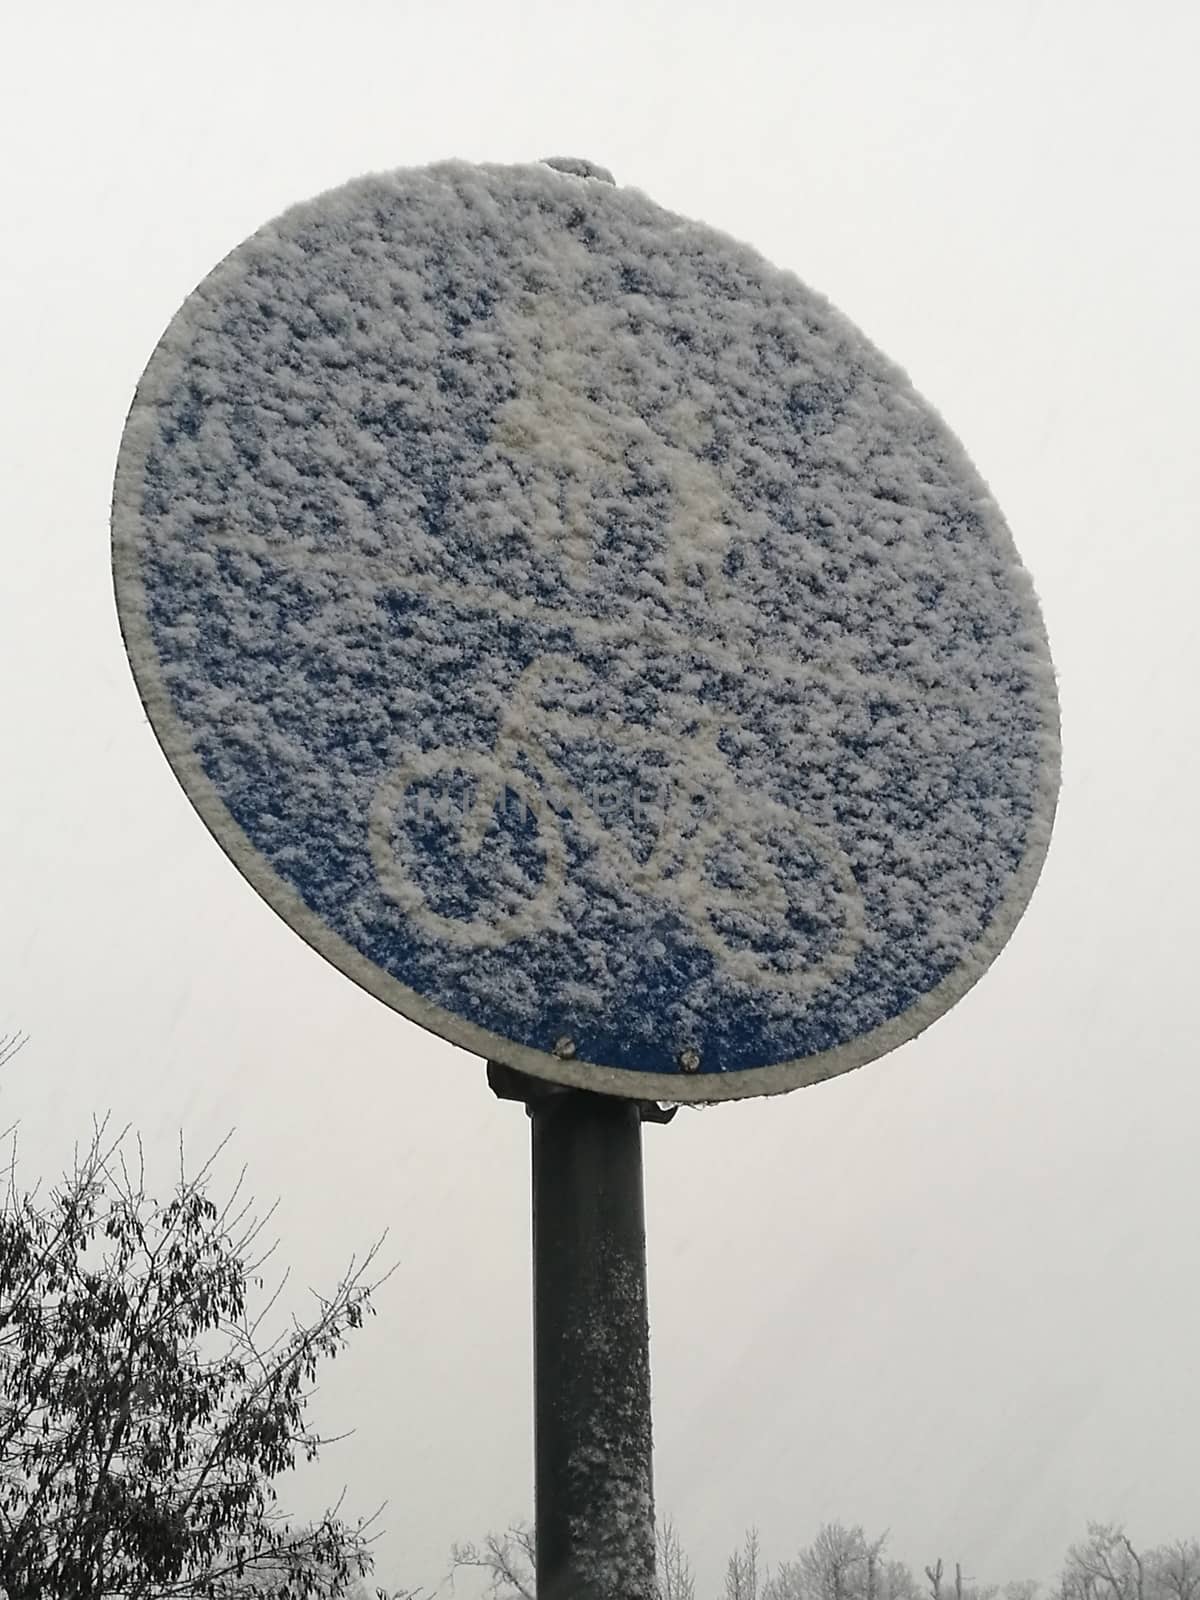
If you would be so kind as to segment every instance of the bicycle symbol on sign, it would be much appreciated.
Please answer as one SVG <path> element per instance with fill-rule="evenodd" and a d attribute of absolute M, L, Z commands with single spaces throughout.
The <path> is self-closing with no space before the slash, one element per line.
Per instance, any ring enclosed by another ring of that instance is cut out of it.
<path fill-rule="evenodd" d="M 550 680 L 581 683 L 586 671 L 570 658 L 542 655 L 522 674 L 490 750 L 445 747 L 407 757 L 385 777 L 375 793 L 369 820 L 370 851 L 381 888 L 430 937 L 466 948 L 498 947 L 554 926 L 567 874 L 565 818 L 546 796 L 551 792 L 603 871 L 633 893 L 671 904 L 729 977 L 803 998 L 830 984 L 854 962 L 864 936 L 864 908 L 850 863 L 834 840 L 778 803 L 759 796 L 751 807 L 719 747 L 719 734 L 734 721 L 714 714 L 699 718 L 699 731 L 674 738 L 634 728 L 618 719 L 553 710 L 538 699 Z M 457 812 L 457 850 L 467 859 L 478 856 L 510 793 L 534 823 L 543 871 L 523 904 L 498 916 L 456 917 L 437 910 L 396 846 L 398 828 L 421 811 L 420 793 L 429 784 L 460 782 L 467 778 L 472 799 Z M 606 822 L 547 746 L 565 736 L 603 740 L 628 752 L 667 754 L 669 792 L 650 854 L 641 860 Z M 804 906 L 799 908 L 771 858 L 782 853 L 809 866 L 800 881 Z M 697 776 L 702 774 L 704 812 L 695 814 Z M 749 942 L 735 932 L 751 923 Z"/>

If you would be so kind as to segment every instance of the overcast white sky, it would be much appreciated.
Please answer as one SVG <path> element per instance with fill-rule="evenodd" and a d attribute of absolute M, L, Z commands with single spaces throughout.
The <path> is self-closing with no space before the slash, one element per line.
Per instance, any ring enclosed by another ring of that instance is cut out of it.
<path fill-rule="evenodd" d="M 481 1065 L 394 1016 L 321 961 L 262 904 L 212 842 L 157 749 L 126 666 L 111 595 L 107 519 L 116 448 L 137 377 L 180 301 L 228 249 L 285 206 L 363 171 L 450 157 L 504 161 L 583 154 L 666 205 L 739 235 L 834 299 L 942 411 L 995 491 L 1038 586 L 1062 684 L 1065 781 L 1055 841 L 1031 909 L 989 976 L 928 1034 L 858 1074 L 780 1099 L 719 1107 L 646 1132 L 658 1505 L 674 1516 L 708 1597 L 745 1525 L 757 1522 L 769 1559 L 789 1557 L 828 1518 L 893 1529 L 893 1553 L 919 1565 L 940 1555 L 982 1582 L 1049 1575 L 1088 1517 L 1122 1517 L 1145 1542 L 1200 1532 L 1195 1500 L 1200 1332 L 1195 799 L 1197 404 L 1197 11 L 1175 4 L 758 4 L 292 4 L 42 5 L 11 21 L 0 80 L 5 585 L 0 637 L 0 1027 L 32 1035 L 0 1085 L 0 1119 L 20 1120 L 25 1177 L 54 1174 L 96 1111 L 139 1126 L 164 1184 L 180 1127 L 197 1158 L 236 1126 L 222 1175 L 246 1162 L 299 1284 L 323 1286 L 386 1225 L 399 1267 L 319 1397 L 327 1426 L 358 1430 L 294 1487 L 301 1512 L 347 1484 L 354 1509 L 389 1499 L 380 1578 L 436 1586 L 451 1545 L 532 1509 L 527 1125 L 521 1108 L 491 1099 Z"/>

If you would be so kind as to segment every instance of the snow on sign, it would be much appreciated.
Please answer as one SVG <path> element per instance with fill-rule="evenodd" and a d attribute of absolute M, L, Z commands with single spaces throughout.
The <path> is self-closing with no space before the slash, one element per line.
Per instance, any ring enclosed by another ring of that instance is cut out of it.
<path fill-rule="evenodd" d="M 1057 701 L 1037 600 L 996 505 L 947 428 L 898 371 L 821 298 L 729 237 L 671 214 L 582 161 L 512 167 L 446 164 L 361 178 L 289 211 L 236 248 L 195 290 L 167 329 L 140 383 L 123 437 L 114 500 L 114 561 L 120 617 L 139 688 L 159 739 L 194 804 L 233 861 L 290 925 L 339 968 L 397 1010 L 470 1050 L 549 1079 L 642 1098 L 710 1100 L 789 1089 L 853 1067 L 909 1039 L 963 995 L 1003 945 L 1028 900 L 1047 848 L 1057 789 Z"/>

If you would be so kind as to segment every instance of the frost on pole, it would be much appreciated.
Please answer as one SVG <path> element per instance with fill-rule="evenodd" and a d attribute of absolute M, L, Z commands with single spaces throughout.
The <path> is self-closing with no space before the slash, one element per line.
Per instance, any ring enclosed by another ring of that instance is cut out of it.
<path fill-rule="evenodd" d="M 1053 670 L 1035 596 L 999 510 L 954 437 L 898 370 L 820 296 L 726 235 L 674 215 L 585 162 L 513 167 L 448 164 L 365 177 L 292 209 L 237 247 L 193 292 L 166 331 L 138 388 L 122 442 L 114 502 L 114 567 L 121 620 L 139 688 L 160 741 L 193 802 L 230 857 L 282 916 L 333 963 L 397 1010 L 477 1053 L 565 1083 L 648 1098 L 712 1100 L 789 1089 L 862 1064 L 912 1037 L 959 998 L 998 953 L 1028 901 L 1048 845 L 1057 788 L 1058 730 Z"/>

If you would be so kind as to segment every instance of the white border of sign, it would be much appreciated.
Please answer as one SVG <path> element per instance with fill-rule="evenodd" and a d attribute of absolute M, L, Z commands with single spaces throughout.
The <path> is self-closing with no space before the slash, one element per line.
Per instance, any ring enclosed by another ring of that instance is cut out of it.
<path fill-rule="evenodd" d="M 433 1004 L 376 966 L 322 922 L 279 875 L 238 826 L 203 769 L 186 726 L 176 714 L 163 678 L 150 630 L 140 566 L 142 487 L 146 452 L 157 433 L 157 402 L 178 358 L 172 337 L 174 317 L 141 376 L 125 425 L 117 464 L 112 509 L 113 573 L 119 621 L 137 686 L 154 732 L 179 782 L 221 848 L 271 908 L 317 952 L 362 988 L 411 1021 L 478 1056 L 563 1085 L 642 1100 L 705 1103 L 781 1093 L 831 1078 L 878 1058 L 915 1037 L 950 1008 L 978 981 L 1005 945 L 1030 900 L 1048 850 L 1059 786 L 1058 711 L 1046 741 L 1028 848 L 997 911 L 965 961 L 901 1015 L 832 1050 L 763 1067 L 717 1072 L 644 1073 L 556 1055 L 512 1042 Z M 1004 530 L 1014 562 L 1019 560 L 1010 535 Z M 976 476 L 964 454 L 961 466 Z"/>

